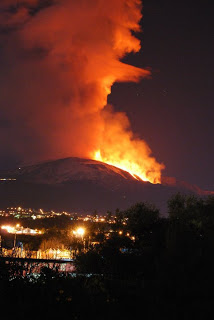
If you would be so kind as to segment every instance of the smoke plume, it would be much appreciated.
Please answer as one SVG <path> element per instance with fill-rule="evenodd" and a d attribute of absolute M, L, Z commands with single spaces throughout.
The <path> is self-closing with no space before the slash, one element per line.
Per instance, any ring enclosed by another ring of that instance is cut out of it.
<path fill-rule="evenodd" d="M 141 12 L 141 1 L 137 0 L 5 0 L 0 1 L 0 61 L 2 66 L 0 76 L 0 111 L 1 149 L 3 153 L 15 154 L 25 161 L 75 156 L 93 158 L 114 164 L 122 160 L 131 163 L 136 162 L 142 170 L 146 180 L 159 183 L 163 167 L 151 155 L 151 151 L 146 142 L 135 138 L 131 130 L 129 120 L 124 113 L 115 112 L 112 107 L 106 107 L 108 95 L 114 82 L 137 81 L 141 78 L 149 75 L 149 71 L 144 70 L 122 63 L 121 60 L 127 53 L 140 51 L 140 42 L 132 33 L 140 31 L 139 22 L 142 17 Z"/>

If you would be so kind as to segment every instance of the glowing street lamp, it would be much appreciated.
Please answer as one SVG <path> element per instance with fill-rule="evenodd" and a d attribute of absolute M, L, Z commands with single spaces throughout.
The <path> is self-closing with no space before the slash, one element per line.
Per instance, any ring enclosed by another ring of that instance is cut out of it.
<path fill-rule="evenodd" d="M 76 231 L 77 235 L 82 236 L 83 237 L 85 233 L 85 229 L 80 227 L 80 229 L 79 227 Z"/>
<path fill-rule="evenodd" d="M 85 229 L 81 227 L 80 226 L 77 230 L 76 228 L 76 231 L 72 231 L 74 232 L 72 233 L 78 237 L 81 237 L 82 243 L 83 241 L 84 248 L 85 250 L 85 242 L 83 238 L 83 237 L 85 233 Z"/>
<path fill-rule="evenodd" d="M 83 236 L 85 233 L 85 229 L 81 227 L 77 228 L 79 229 L 73 231 L 73 233 L 74 235 L 83 237 Z"/>

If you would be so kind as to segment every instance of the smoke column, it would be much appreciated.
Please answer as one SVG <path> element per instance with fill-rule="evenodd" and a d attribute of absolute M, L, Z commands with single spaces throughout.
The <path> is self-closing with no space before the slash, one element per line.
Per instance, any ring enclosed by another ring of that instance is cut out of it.
<path fill-rule="evenodd" d="M 160 182 L 163 165 L 158 163 L 151 155 L 151 151 L 146 142 L 136 138 L 131 130 L 130 124 L 126 114 L 114 111 L 113 107 L 107 106 L 107 98 L 114 82 L 137 81 L 143 77 L 148 76 L 150 72 L 125 64 L 120 59 L 130 52 L 136 52 L 140 50 L 140 42 L 132 33 L 140 31 L 139 22 L 142 17 L 141 10 L 141 1 L 136 0 L 1 0 L 0 4 L 0 60 L 3 67 L 0 74 L 0 146 L 3 153 L 10 154 L 16 154 L 22 161 L 52 159 L 73 156 L 92 158 L 116 165 L 138 175 L 144 180 L 148 180 L 154 183 Z"/>

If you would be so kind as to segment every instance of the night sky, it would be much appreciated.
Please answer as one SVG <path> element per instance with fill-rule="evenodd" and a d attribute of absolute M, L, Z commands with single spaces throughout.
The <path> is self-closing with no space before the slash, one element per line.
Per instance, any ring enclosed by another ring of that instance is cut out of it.
<path fill-rule="evenodd" d="M 214 34 L 213 13 L 214 5 L 207 1 L 201 2 L 183 0 L 176 2 L 168 0 L 159 1 L 151 0 L 145 0 L 143 12 L 143 33 L 140 37 L 142 41 L 142 51 L 125 60 L 132 64 L 151 68 L 152 76 L 150 80 L 145 79 L 138 84 L 115 84 L 108 100 L 120 110 L 125 110 L 131 120 L 133 129 L 143 137 L 148 143 L 156 157 L 166 165 L 163 175 L 173 176 L 180 180 L 184 180 L 206 189 L 214 190 L 214 172 L 213 168 L 214 158 L 214 146 L 213 142 L 214 132 L 214 110 L 213 106 L 214 96 L 213 86 L 214 64 L 213 58 L 214 54 Z"/>
<path fill-rule="evenodd" d="M 143 33 L 137 35 L 142 41 L 142 48 L 139 53 L 130 55 L 123 60 L 134 66 L 150 69 L 152 74 L 151 79 L 144 79 L 137 83 L 115 83 L 112 89 L 112 93 L 108 98 L 108 102 L 114 105 L 116 111 L 125 111 L 129 117 L 134 132 L 147 141 L 158 161 L 164 163 L 166 168 L 162 174 L 195 184 L 204 189 L 214 190 L 214 173 L 213 169 L 214 155 L 213 139 L 214 133 L 213 125 L 214 115 L 213 102 L 214 98 L 213 87 L 214 61 L 213 63 L 214 49 L 213 4 L 207 1 L 200 2 L 192 1 L 183 1 L 176 2 L 169 0 L 158 1 L 152 0 L 144 0 L 142 27 Z M 1 169 L 17 166 L 19 160 L 9 148 L 2 155 L 0 161 Z M 0 68 L 6 72 L 6 68 L 0 54 Z M 3 117 L 0 122 L 1 127 L 5 127 L 7 124 Z M 15 134 L 12 140 L 16 141 Z"/>

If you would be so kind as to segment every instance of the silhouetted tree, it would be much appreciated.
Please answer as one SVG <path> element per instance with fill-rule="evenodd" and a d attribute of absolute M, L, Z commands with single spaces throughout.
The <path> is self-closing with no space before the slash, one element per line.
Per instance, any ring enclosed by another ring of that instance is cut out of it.
<path fill-rule="evenodd" d="M 187 195 L 179 193 L 177 193 L 168 200 L 168 208 L 169 218 L 172 219 L 181 220 L 182 222 L 191 223 L 200 226 L 201 220 L 203 216 L 204 210 L 204 200 L 194 195 Z"/>
<path fill-rule="evenodd" d="M 102 258 L 95 250 L 91 250 L 87 252 L 88 253 L 78 255 L 76 258 L 75 263 L 76 270 L 81 273 L 95 273 L 95 274 L 103 272 L 102 271 L 102 264 L 103 266 Z"/>
<path fill-rule="evenodd" d="M 146 232 L 150 231 L 150 230 L 158 220 L 159 216 L 159 211 L 155 206 L 146 203 L 140 202 L 141 203 L 137 203 L 124 212 L 124 217 L 127 218 L 127 229 L 134 235 L 140 238 Z"/>

